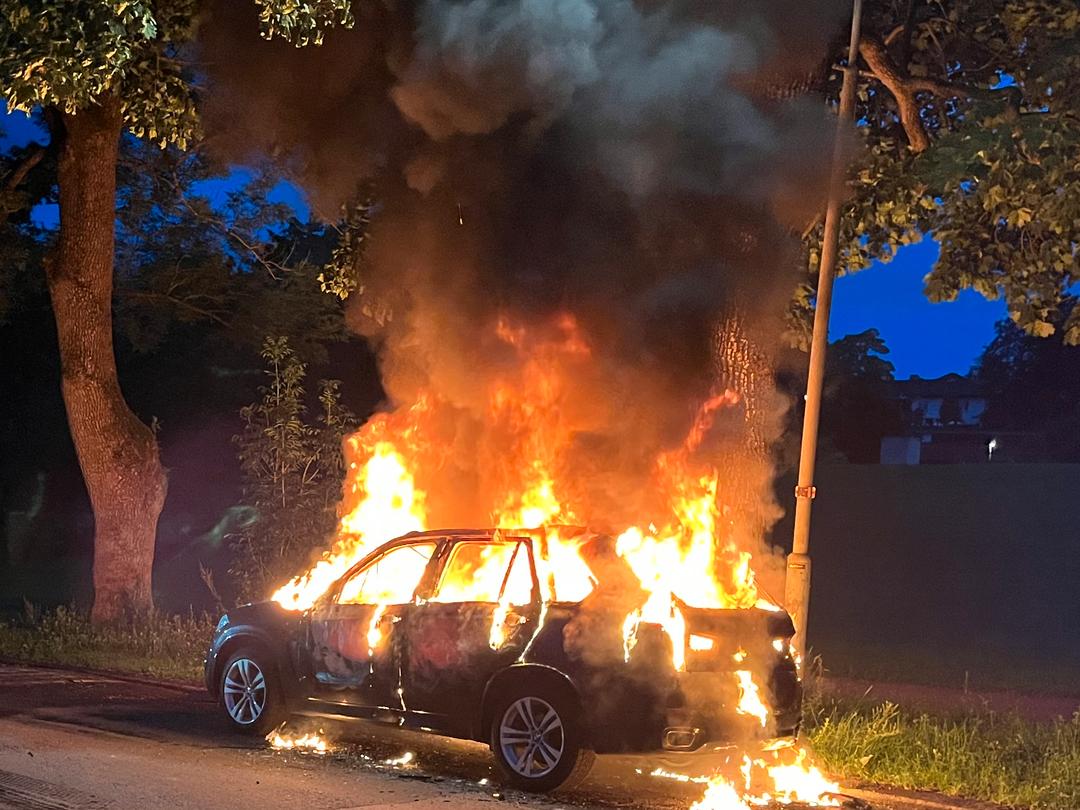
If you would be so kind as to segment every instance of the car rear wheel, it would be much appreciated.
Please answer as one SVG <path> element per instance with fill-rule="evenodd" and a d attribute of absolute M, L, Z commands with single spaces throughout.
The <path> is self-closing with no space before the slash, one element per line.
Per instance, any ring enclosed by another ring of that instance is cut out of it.
<path fill-rule="evenodd" d="M 559 692 L 541 685 L 511 689 L 494 709 L 491 733 L 491 746 L 498 767 L 505 781 L 516 788 L 543 793 L 559 787 L 571 787 L 586 778 L 595 758 L 593 751 L 584 747 L 579 712 L 574 702 Z"/>
<path fill-rule="evenodd" d="M 248 733 L 264 736 L 283 722 L 287 715 L 276 671 L 268 655 L 255 647 L 242 647 L 233 653 L 222 668 L 219 686 L 221 699 L 226 715 L 235 729 Z"/>

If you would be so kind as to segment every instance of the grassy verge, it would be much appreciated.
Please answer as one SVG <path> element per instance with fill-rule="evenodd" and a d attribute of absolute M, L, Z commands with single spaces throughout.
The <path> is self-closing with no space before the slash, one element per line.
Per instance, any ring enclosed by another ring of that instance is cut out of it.
<path fill-rule="evenodd" d="M 806 727 L 810 741 L 825 766 L 837 775 L 904 788 L 934 790 L 949 794 L 1039 810 L 1074 810 L 1080 806 L 1080 716 L 1052 723 L 1035 723 L 1013 716 L 1005 717 L 991 714 L 950 717 L 907 712 L 892 704 L 861 706 L 817 702 L 809 707 Z"/>
<path fill-rule="evenodd" d="M 0 658 L 31 663 L 58 664 L 127 673 L 144 674 L 176 680 L 198 682 L 202 675 L 202 662 L 213 628 L 213 618 L 155 615 L 135 623 L 111 626 L 93 626 L 84 615 L 70 609 L 60 608 L 53 612 L 8 623 L 0 623 Z"/>

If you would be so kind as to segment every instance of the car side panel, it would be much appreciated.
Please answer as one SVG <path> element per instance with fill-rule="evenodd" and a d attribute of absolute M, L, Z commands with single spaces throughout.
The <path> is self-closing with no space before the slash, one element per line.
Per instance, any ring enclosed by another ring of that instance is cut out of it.
<path fill-rule="evenodd" d="M 468 602 L 464 603 L 428 603 L 413 607 L 406 616 L 401 653 L 401 673 L 404 704 L 419 724 L 457 736 L 471 736 L 478 721 L 484 687 L 492 675 L 516 661 L 535 628 L 536 609 L 522 608 L 510 612 L 505 641 L 494 650 L 490 642 L 492 624 L 497 605 L 489 603 Z"/>

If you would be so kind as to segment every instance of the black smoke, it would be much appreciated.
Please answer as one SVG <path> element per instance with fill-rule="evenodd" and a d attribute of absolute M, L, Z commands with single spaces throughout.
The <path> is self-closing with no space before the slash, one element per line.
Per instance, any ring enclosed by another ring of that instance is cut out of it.
<path fill-rule="evenodd" d="M 580 423 L 568 462 L 590 474 L 580 487 L 605 500 L 605 512 L 632 511 L 656 453 L 681 439 L 699 402 L 715 383 L 714 345 L 717 321 L 735 306 L 757 335 L 777 336 L 785 299 L 801 276 L 792 228 L 801 228 L 819 207 L 830 129 L 821 99 L 776 92 L 815 70 L 842 23 L 844 8 L 834 0 L 735 2 L 633 0 L 443 0 L 356 2 L 356 28 L 329 31 L 321 48 L 260 41 L 253 4 L 222 0 L 205 9 L 198 58 L 208 80 L 204 116 L 211 149 L 226 160 L 243 161 L 270 155 L 282 161 L 328 219 L 359 189 L 372 189 L 377 201 L 361 292 L 350 305 L 350 324 L 377 345 L 390 406 L 411 403 L 422 389 L 438 393 L 471 426 L 458 435 L 483 433 L 486 383 L 516 361 L 504 343 L 490 337 L 499 316 L 542 325 L 564 311 L 575 314 L 597 359 L 566 398 Z M 488 463 L 475 449 L 475 465 Z"/>

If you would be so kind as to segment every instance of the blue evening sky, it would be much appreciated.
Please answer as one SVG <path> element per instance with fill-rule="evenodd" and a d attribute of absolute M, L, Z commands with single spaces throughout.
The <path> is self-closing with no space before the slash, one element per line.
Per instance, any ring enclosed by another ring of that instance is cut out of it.
<path fill-rule="evenodd" d="M 923 281 L 936 257 L 938 248 L 934 240 L 926 239 L 922 243 L 902 248 L 895 259 L 887 265 L 877 264 L 861 272 L 836 279 L 830 330 L 831 340 L 876 327 L 890 349 L 889 360 L 894 364 L 897 378 L 915 375 L 934 377 L 951 372 L 966 373 L 993 335 L 994 323 L 1006 315 L 1003 302 L 989 302 L 973 291 L 963 292 L 955 302 L 931 304 L 922 293 Z M 20 113 L 0 117 L 0 149 L 42 138 L 44 134 L 36 124 Z M 302 191 L 284 180 L 273 189 L 271 199 L 291 205 L 301 219 L 307 219 L 311 213 Z M 236 168 L 228 177 L 204 183 L 199 191 L 212 199 L 252 178 L 248 169 Z M 56 206 L 38 206 L 33 219 L 44 225 L 56 225 Z"/>
<path fill-rule="evenodd" d="M 902 248 L 889 264 L 876 263 L 868 269 L 836 279 L 829 334 L 831 340 L 876 327 L 890 349 L 888 359 L 894 364 L 896 377 L 905 378 L 914 375 L 931 378 L 951 372 L 966 373 L 983 349 L 993 339 L 995 322 L 1007 316 L 1004 301 L 989 301 L 970 289 L 962 292 L 955 301 L 933 304 L 923 295 L 923 280 L 938 255 L 938 244 L 931 239 L 925 239 L 920 243 Z"/>

